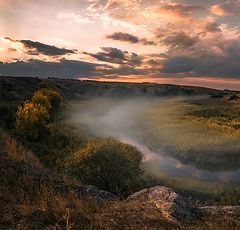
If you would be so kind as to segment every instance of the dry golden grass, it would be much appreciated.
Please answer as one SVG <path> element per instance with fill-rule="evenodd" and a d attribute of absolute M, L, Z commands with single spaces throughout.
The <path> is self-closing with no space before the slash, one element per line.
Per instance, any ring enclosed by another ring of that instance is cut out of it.
<path fill-rule="evenodd" d="M 29 151 L 17 142 L 1 129 L 0 132 L 0 141 L 1 145 L 0 154 L 0 167 L 1 171 L 0 176 L 0 203 L 1 207 L 0 212 L 0 229 L 54 229 L 93 229 L 92 216 L 97 207 L 94 202 L 79 198 L 71 192 L 71 186 L 58 176 L 53 173 L 48 169 L 44 168 L 37 158 Z"/>
<path fill-rule="evenodd" d="M 4 151 L 11 159 L 11 160 L 23 162 L 26 164 L 28 164 L 38 168 L 43 168 L 43 166 L 38 159 L 31 151 L 27 149 L 22 145 L 16 142 L 14 138 L 13 138 L 5 132 L 0 128 L 0 140 L 1 146 L 4 146 Z"/>

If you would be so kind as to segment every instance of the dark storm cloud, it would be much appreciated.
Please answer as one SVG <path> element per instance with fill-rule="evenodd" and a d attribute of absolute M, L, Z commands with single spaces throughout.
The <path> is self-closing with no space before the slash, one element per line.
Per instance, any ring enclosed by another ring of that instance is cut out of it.
<path fill-rule="evenodd" d="M 117 40 L 124 41 L 132 43 L 137 43 L 139 42 L 139 38 L 136 36 L 126 33 L 119 32 L 115 32 L 115 33 L 106 36 L 107 39 Z"/>
<path fill-rule="evenodd" d="M 108 65 L 92 63 L 79 61 L 69 60 L 62 60 L 59 62 L 48 62 L 37 60 L 29 60 L 28 62 L 20 61 L 10 63 L 6 63 L 0 62 L 0 75 L 18 76 L 37 77 L 45 77 L 68 78 L 77 78 L 86 77 L 90 78 L 101 77 L 112 79 L 117 78 L 121 75 L 127 75 L 131 74 L 136 75 L 148 74 L 150 73 L 148 69 L 137 69 L 132 63 L 139 63 L 137 54 L 131 54 L 131 61 L 131 65 L 123 63 L 116 67 Z"/>
<path fill-rule="evenodd" d="M 120 32 L 116 32 L 110 35 L 107 35 L 106 38 L 109 39 L 119 41 L 128 42 L 133 44 L 140 43 L 143 45 L 148 46 L 146 45 L 150 46 L 155 45 L 157 44 L 153 41 L 148 40 L 145 38 L 141 38 L 143 39 L 138 38 L 137 36 L 126 33 Z"/>
<path fill-rule="evenodd" d="M 219 28 L 219 24 L 215 22 L 211 22 L 206 24 L 204 29 L 208 32 L 214 32 L 212 33 L 217 32 L 221 32 L 221 29 Z"/>
<path fill-rule="evenodd" d="M 130 53 L 126 51 L 123 51 L 117 48 L 109 47 L 102 47 L 102 52 L 92 53 L 84 52 L 84 54 L 88 55 L 98 60 L 99 61 L 108 62 L 114 64 L 120 64 L 137 65 L 141 64 L 142 58 L 141 56 L 135 53 Z"/>
<path fill-rule="evenodd" d="M 174 57 L 166 60 L 164 64 L 164 68 L 161 70 L 165 73 L 187 73 L 193 71 L 194 68 L 196 64 L 195 61 L 190 58 L 184 57 L 178 56 L 180 57 Z"/>
<path fill-rule="evenodd" d="M 140 43 L 141 41 L 142 45 L 147 46 L 155 46 L 158 44 L 156 42 L 149 40 L 148 40 L 144 38 L 142 39 L 140 39 Z"/>
<path fill-rule="evenodd" d="M 34 55 L 44 54 L 50 56 L 57 56 L 61 55 L 70 54 L 76 53 L 76 50 L 61 48 L 59 48 L 55 46 L 49 45 L 42 43 L 34 41 L 28 40 L 18 40 L 26 47 L 24 48 L 30 49 L 34 49 L 33 51 L 31 50 L 28 51 L 29 54 Z"/>
<path fill-rule="evenodd" d="M 70 60 L 66 60 L 64 59 L 59 62 L 48 62 L 37 60 L 30 60 L 26 62 L 20 61 L 10 63 L 6 63 L 0 62 L 0 75 L 18 76 L 37 77 L 45 77 L 68 78 L 75 78 L 88 77 L 89 79 L 93 79 L 101 77 L 108 79 L 118 79 L 119 76 L 136 75 L 143 75 L 160 74 L 160 70 L 158 66 L 152 68 L 151 66 L 139 68 L 141 66 L 142 58 L 144 58 L 134 53 L 128 54 L 128 57 L 124 58 L 125 62 L 123 62 L 116 67 L 111 65 L 101 64 Z M 124 57 L 119 54 L 114 54 L 115 57 Z"/>
<path fill-rule="evenodd" d="M 165 45 L 170 47 L 171 49 L 175 48 L 180 49 L 185 49 L 192 46 L 199 41 L 199 38 L 196 36 L 192 37 L 188 35 L 184 32 L 175 32 L 170 35 L 163 38 L 163 40 L 161 40 L 161 43 Z"/>
<path fill-rule="evenodd" d="M 128 52 L 124 52 L 121 50 L 116 48 L 108 47 L 103 47 L 101 48 L 103 52 L 92 53 L 84 52 L 84 54 L 88 55 L 94 58 L 99 61 L 108 62 L 118 64 L 123 64 L 126 59 L 125 54 Z"/>
<path fill-rule="evenodd" d="M 55 46 L 49 45 L 35 41 L 29 40 L 15 40 L 8 37 L 5 37 L 5 39 L 10 41 L 13 42 L 18 42 L 24 45 L 25 48 L 27 53 L 31 55 L 37 55 L 42 54 L 50 56 L 58 56 L 68 54 L 73 54 L 77 52 L 77 50 L 73 49 L 71 49 L 59 48 Z"/>
<path fill-rule="evenodd" d="M 186 74 L 187 76 L 191 76 L 222 77 L 231 77 L 236 79 L 240 79 L 240 67 L 239 63 L 240 57 L 240 43 L 233 40 L 227 44 L 223 44 L 226 46 L 223 49 L 221 54 L 208 52 L 209 53 L 203 53 L 198 56 L 188 56 L 190 57 L 183 56 L 171 57 L 164 61 L 163 66 L 162 72 L 168 74 L 173 74 L 177 77 L 177 74 Z M 197 53 L 197 49 L 195 52 Z"/>
<path fill-rule="evenodd" d="M 36 76 L 42 77 L 46 77 L 73 78 L 95 76 L 101 76 L 101 72 L 99 69 L 103 68 L 107 69 L 108 67 L 105 65 L 100 65 L 86 62 L 69 60 L 62 60 L 59 62 L 48 62 L 37 60 L 30 60 L 27 62 L 20 61 L 9 63 L 0 63 L 0 74 L 3 75 L 21 76 L 38 77 Z"/>

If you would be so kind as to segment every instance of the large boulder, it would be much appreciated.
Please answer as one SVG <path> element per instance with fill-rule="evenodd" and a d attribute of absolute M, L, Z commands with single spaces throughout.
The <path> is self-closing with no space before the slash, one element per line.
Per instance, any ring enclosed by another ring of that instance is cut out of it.
<path fill-rule="evenodd" d="M 165 219 L 176 222 L 183 222 L 188 223 L 193 221 L 197 219 L 198 214 L 197 216 L 196 208 L 195 208 L 190 204 L 188 200 L 182 197 L 169 188 L 161 186 L 158 186 L 150 188 L 141 190 L 141 191 L 135 193 L 129 197 L 128 197 L 127 201 L 130 202 L 135 200 L 139 202 L 142 202 L 147 203 L 152 206 L 153 205 L 162 215 Z M 143 211 L 145 210 L 140 210 Z"/>

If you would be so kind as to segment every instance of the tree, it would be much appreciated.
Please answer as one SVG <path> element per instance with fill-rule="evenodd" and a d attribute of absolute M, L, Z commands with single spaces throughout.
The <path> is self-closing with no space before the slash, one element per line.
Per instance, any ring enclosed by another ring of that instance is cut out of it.
<path fill-rule="evenodd" d="M 67 167 L 71 174 L 83 180 L 84 183 L 92 184 L 99 187 L 99 188 L 107 190 L 116 194 L 122 193 L 129 186 L 131 186 L 132 182 L 137 179 L 141 172 L 140 164 L 143 158 L 142 153 L 138 151 L 135 147 L 120 142 L 113 138 L 103 139 L 105 138 L 98 138 L 89 142 L 81 149 L 75 152 L 67 161 Z"/>
<path fill-rule="evenodd" d="M 61 108 L 62 104 L 62 100 L 63 100 L 60 94 L 56 91 L 52 89 L 50 89 L 44 88 L 43 90 L 42 88 L 42 92 L 46 97 L 47 95 L 49 102 L 50 100 L 51 106 L 51 112 L 54 113 L 56 112 Z"/>
<path fill-rule="evenodd" d="M 42 80 L 40 83 L 40 85 L 41 89 L 38 91 L 41 91 L 43 95 L 47 96 L 48 99 L 51 105 L 51 111 L 50 109 L 51 114 L 53 114 L 55 113 L 61 108 L 63 99 L 61 95 L 51 87 L 49 85 L 46 80 Z"/>
<path fill-rule="evenodd" d="M 40 88 L 44 88 L 51 89 L 51 88 L 48 83 L 44 80 L 41 80 L 40 84 Z"/>
<path fill-rule="evenodd" d="M 47 107 L 45 108 L 49 111 L 48 112 L 51 110 L 51 106 L 52 107 L 50 102 L 47 96 L 43 94 L 42 90 L 37 90 L 32 97 L 32 102 L 35 104 L 39 104 L 45 107 Z"/>
<path fill-rule="evenodd" d="M 20 134 L 25 138 L 32 140 L 36 140 L 43 136 L 44 135 L 44 131 L 46 131 L 46 125 L 49 120 L 50 117 L 46 107 L 40 104 L 36 104 L 32 102 L 26 102 L 21 106 L 19 106 L 19 107 L 16 114 L 16 131 Z"/>

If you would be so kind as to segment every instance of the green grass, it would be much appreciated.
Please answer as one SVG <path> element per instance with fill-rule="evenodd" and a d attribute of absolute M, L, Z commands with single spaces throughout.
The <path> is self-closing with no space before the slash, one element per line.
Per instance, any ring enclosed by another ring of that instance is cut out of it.
<path fill-rule="evenodd" d="M 225 104 L 227 108 L 229 107 L 227 114 L 231 114 L 231 110 L 237 110 L 234 104 L 230 106 L 228 105 L 228 101 L 219 102 L 220 99 L 207 99 L 209 100 L 196 99 L 193 101 L 187 99 L 180 101 L 171 101 L 157 104 L 150 110 L 145 113 L 139 123 L 139 125 L 144 127 L 144 131 L 142 139 L 146 142 L 148 146 L 154 150 L 164 149 L 175 157 L 186 162 L 190 162 L 202 168 L 210 169 L 214 170 L 223 167 L 229 167 L 225 169 L 239 168 L 240 164 L 240 144 L 239 140 L 240 136 L 240 130 L 233 127 L 233 123 L 235 124 L 240 121 L 240 115 L 231 122 L 224 122 L 218 119 L 218 113 L 222 113 L 222 110 L 212 104 L 219 103 Z M 200 117 L 202 113 L 198 112 L 210 107 L 215 112 L 216 116 L 213 118 Z M 195 105 L 201 100 L 202 105 Z M 229 162 L 229 166 L 225 164 Z"/>

